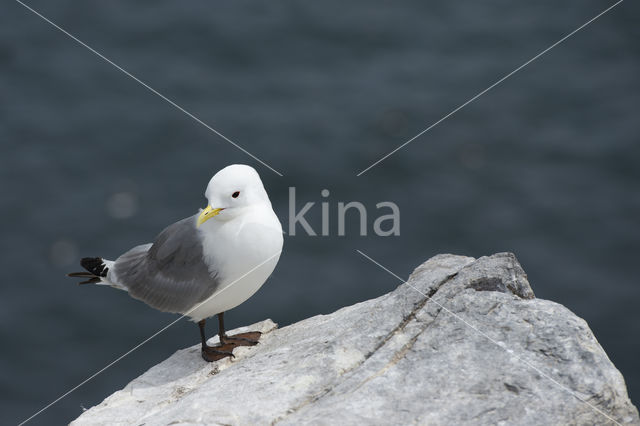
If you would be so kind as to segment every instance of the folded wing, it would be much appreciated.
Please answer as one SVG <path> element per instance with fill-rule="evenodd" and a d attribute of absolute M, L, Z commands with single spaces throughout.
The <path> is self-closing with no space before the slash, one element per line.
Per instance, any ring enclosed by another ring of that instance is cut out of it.
<path fill-rule="evenodd" d="M 154 243 L 135 247 L 118 258 L 109 273 L 108 278 L 125 287 L 132 297 L 136 298 L 161 311 L 179 313 L 186 313 L 192 308 L 205 300 L 214 293 L 219 285 L 219 280 L 215 271 L 211 272 L 204 261 L 201 237 L 196 226 L 196 217 L 192 216 L 170 225 L 158 235 Z"/>

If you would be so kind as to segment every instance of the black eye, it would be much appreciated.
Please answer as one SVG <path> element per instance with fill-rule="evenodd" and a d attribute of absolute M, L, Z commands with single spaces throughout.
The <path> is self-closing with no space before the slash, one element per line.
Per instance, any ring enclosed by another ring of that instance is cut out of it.
<path fill-rule="evenodd" d="M 233 198 L 237 198 L 240 194 L 240 193 L 241 192 L 237 191 L 233 193 L 232 196 Z"/>

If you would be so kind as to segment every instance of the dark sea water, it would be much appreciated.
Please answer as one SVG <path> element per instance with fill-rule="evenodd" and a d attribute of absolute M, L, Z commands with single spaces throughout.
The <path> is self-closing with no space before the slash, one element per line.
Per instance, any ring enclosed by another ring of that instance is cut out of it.
<path fill-rule="evenodd" d="M 357 173 L 613 3 L 593 0 L 548 1 L 277 2 L 57 1 L 32 0 L 28 4 L 285 175 L 276 175 L 14 1 L 3 4 L 0 19 L 0 410 L 4 425 L 20 422 L 176 318 L 154 310 L 110 288 L 79 287 L 63 274 L 76 269 L 80 256 L 116 257 L 131 246 L 150 241 L 165 226 L 205 206 L 204 191 L 210 176 L 230 163 L 248 163 L 259 171 L 285 229 L 289 221 L 288 190 L 295 186 L 298 206 L 315 201 L 307 219 L 320 232 L 322 200 L 328 203 L 331 236 L 310 237 L 300 228 L 285 240 L 285 250 L 273 277 L 252 299 L 226 315 L 229 328 L 271 318 L 282 325 L 384 294 L 400 283 L 354 251 L 358 248 L 404 278 L 427 258 L 442 252 L 479 257 L 501 251 L 514 251 L 527 272 L 537 297 L 561 303 L 586 320 L 626 380 L 632 400 L 640 402 L 640 290 L 637 265 L 640 258 L 640 8 L 637 2 L 627 1 L 360 177 Z M 183 320 L 35 418 L 32 424 L 61 424 L 72 419 L 178 349 L 198 342 L 197 326 Z M 337 202 L 360 201 L 368 208 L 370 232 L 379 201 L 394 201 L 401 210 L 401 236 L 360 236 L 355 216 L 347 223 L 347 236 L 337 236 Z"/>

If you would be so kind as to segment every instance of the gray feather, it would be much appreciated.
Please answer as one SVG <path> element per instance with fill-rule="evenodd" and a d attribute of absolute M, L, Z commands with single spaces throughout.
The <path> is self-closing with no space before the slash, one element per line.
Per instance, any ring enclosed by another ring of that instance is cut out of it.
<path fill-rule="evenodd" d="M 212 276 L 203 258 L 202 240 L 196 225 L 196 217 L 192 216 L 170 225 L 158 235 L 154 243 L 135 247 L 118 258 L 113 267 L 113 274 L 118 284 L 125 286 L 132 297 L 136 298 L 161 311 L 179 313 L 185 313 L 197 304 L 205 300 L 214 293 L 219 284 L 218 275 Z"/>

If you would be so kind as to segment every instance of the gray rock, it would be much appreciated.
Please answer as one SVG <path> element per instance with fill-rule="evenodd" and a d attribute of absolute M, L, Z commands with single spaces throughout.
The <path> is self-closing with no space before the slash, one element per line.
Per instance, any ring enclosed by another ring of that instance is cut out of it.
<path fill-rule="evenodd" d="M 265 333 L 258 347 L 237 347 L 235 359 L 206 364 L 200 357 L 198 345 L 179 351 L 76 419 L 72 425 L 111 424 L 270 424 L 289 425 L 312 424 L 425 424 L 436 425 L 551 424 L 574 425 L 613 424 L 640 424 L 638 412 L 628 398 L 624 380 L 593 335 L 586 323 L 560 304 L 534 298 L 526 276 L 513 254 L 503 253 L 478 259 L 449 255 L 438 255 L 417 268 L 406 283 L 386 295 L 279 329 L 269 320 L 236 331 L 258 328 Z"/>

